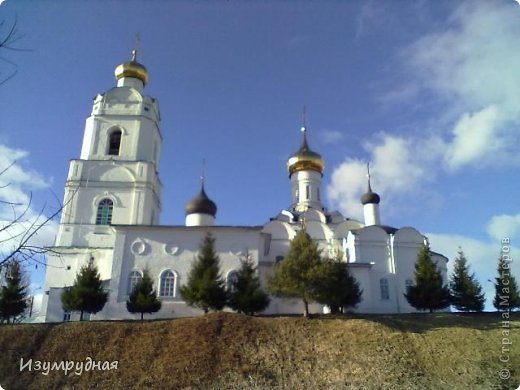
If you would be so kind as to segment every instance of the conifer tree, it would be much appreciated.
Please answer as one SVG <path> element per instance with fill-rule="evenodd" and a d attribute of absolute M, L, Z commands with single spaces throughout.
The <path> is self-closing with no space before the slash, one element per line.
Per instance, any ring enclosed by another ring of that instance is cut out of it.
<path fill-rule="evenodd" d="M 321 265 L 317 270 L 316 278 L 314 282 L 316 302 L 329 306 L 331 313 L 343 312 L 345 307 L 355 307 L 362 299 L 362 291 L 356 279 L 350 272 L 346 263 L 339 257 L 335 259 L 325 259 Z"/>
<path fill-rule="evenodd" d="M 520 308 L 520 292 L 515 278 L 511 272 L 511 262 L 507 261 L 502 255 L 498 258 L 497 275 L 495 279 L 495 296 L 493 302 L 494 307 L 499 311 L 505 311 L 514 310 Z"/>
<path fill-rule="evenodd" d="M 266 309 L 270 302 L 269 296 L 262 289 L 251 257 L 248 253 L 241 262 L 241 267 L 231 284 L 231 288 L 229 292 L 229 307 L 240 313 L 244 313 L 248 315 L 253 315 Z"/>
<path fill-rule="evenodd" d="M 0 289 L 0 320 L 8 322 L 14 322 L 17 317 L 24 313 L 27 308 L 27 294 L 28 287 L 23 278 L 23 272 L 21 264 L 18 260 L 11 260 L 5 267 L 5 272 L 3 284 Z"/>
<path fill-rule="evenodd" d="M 451 279 L 450 284 L 451 302 L 458 311 L 482 311 L 484 307 L 485 297 L 480 284 L 476 279 L 475 275 L 469 273 L 469 267 L 464 252 L 460 249 L 459 249 L 457 258 L 455 259 L 454 270 Z"/>
<path fill-rule="evenodd" d="M 180 292 L 187 304 L 201 309 L 206 313 L 210 310 L 222 310 L 227 302 L 227 294 L 224 281 L 220 273 L 220 260 L 214 248 L 215 240 L 209 232 L 204 238 L 198 255 L 193 264 L 188 277 L 188 281 L 186 285 L 181 286 Z"/>
<path fill-rule="evenodd" d="M 103 289 L 100 275 L 92 257 L 87 264 L 81 267 L 72 286 L 64 290 L 61 296 L 61 300 L 64 310 L 69 311 L 80 311 L 80 321 L 83 321 L 83 312 L 96 313 L 102 310 L 108 299 L 108 292 Z"/>
<path fill-rule="evenodd" d="M 313 242 L 310 236 L 306 233 L 303 227 L 290 243 L 290 249 L 282 261 L 275 265 L 273 274 L 268 280 L 268 290 L 275 296 L 287 298 L 298 298 L 302 300 L 304 305 L 304 316 L 308 318 L 309 312 L 308 307 L 309 303 L 315 301 L 315 284 L 317 269 L 321 264 L 321 254 L 317 244 Z"/>
<path fill-rule="evenodd" d="M 415 265 L 415 283 L 407 287 L 407 291 L 404 295 L 411 306 L 419 310 L 427 310 L 431 313 L 435 310 L 442 309 L 448 307 L 450 303 L 450 295 L 448 287 L 443 284 L 441 273 L 431 258 L 429 247 L 423 244 L 419 251 Z"/>
<path fill-rule="evenodd" d="M 151 314 L 160 310 L 162 305 L 161 301 L 157 298 L 157 294 L 153 287 L 153 282 L 147 269 L 143 270 L 143 277 L 135 285 L 132 290 L 126 303 L 127 310 L 131 313 L 140 313 L 142 322 L 145 313 Z"/>

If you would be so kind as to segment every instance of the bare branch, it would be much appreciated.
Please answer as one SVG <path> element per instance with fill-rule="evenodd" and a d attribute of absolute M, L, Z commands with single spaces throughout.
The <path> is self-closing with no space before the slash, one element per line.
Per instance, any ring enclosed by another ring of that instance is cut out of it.
<path fill-rule="evenodd" d="M 48 215 L 45 214 L 49 207 L 45 204 L 42 206 L 36 216 L 31 216 L 31 209 L 33 196 L 31 191 L 27 204 L 21 212 L 17 212 L 14 203 L 6 202 L 3 204 L 9 204 L 13 210 L 13 218 L 5 225 L 0 227 L 0 233 L 4 234 L 0 242 L 3 246 L 12 244 L 10 249 L 4 254 L 0 254 L 0 269 L 10 261 L 14 259 L 17 259 L 38 264 L 45 264 L 41 259 L 42 255 L 52 252 L 52 248 L 34 245 L 31 240 L 37 236 L 45 226 L 60 215 L 66 205 L 72 201 L 77 192 L 77 188 L 66 201 L 63 205 L 52 192 L 59 206 L 52 212 Z M 13 166 L 14 162 L 0 172 L 0 176 Z"/>

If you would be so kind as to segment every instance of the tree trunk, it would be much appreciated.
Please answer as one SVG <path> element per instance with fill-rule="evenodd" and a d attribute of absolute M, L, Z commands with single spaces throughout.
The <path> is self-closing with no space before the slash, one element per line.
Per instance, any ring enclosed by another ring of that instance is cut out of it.
<path fill-rule="evenodd" d="M 80 313 L 80 321 L 83 321 L 83 310 L 81 310 Z"/>
<path fill-rule="evenodd" d="M 306 299 L 303 299 L 304 307 L 304 317 L 307 318 L 309 317 L 309 314 L 308 303 Z"/>
<path fill-rule="evenodd" d="M 203 311 L 204 309 L 204 314 L 207 314 L 209 310 L 207 309 L 209 308 L 204 308 Z"/>
<path fill-rule="evenodd" d="M 429 311 L 431 313 L 433 313 L 433 309 L 430 308 Z"/>
<path fill-rule="evenodd" d="M 144 314 L 145 313 L 141 312 L 141 321 L 143 321 Z"/>

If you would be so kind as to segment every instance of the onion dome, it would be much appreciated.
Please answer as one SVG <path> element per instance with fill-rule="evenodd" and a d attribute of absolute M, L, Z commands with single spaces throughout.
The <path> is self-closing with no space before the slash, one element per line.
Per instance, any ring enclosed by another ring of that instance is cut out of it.
<path fill-rule="evenodd" d="M 287 164 L 287 168 L 289 172 L 289 176 L 298 171 L 307 170 L 312 170 L 317 172 L 323 175 L 324 167 L 324 161 L 321 156 L 321 155 L 311 150 L 308 145 L 307 140 L 306 133 L 307 131 L 305 127 L 302 127 L 302 131 L 303 135 L 302 144 L 298 151 L 289 157 Z"/>
<path fill-rule="evenodd" d="M 132 57 L 131 61 L 126 62 L 117 66 L 114 72 L 116 80 L 120 80 L 121 78 L 128 77 L 134 78 L 138 79 L 142 81 L 145 86 L 148 82 L 148 73 L 146 68 L 141 64 L 136 61 L 137 50 L 136 52 L 135 48 L 132 52 Z"/>
<path fill-rule="evenodd" d="M 367 171 L 368 185 L 368 189 L 366 193 L 362 195 L 360 199 L 362 204 L 364 205 L 369 204 L 379 204 L 380 200 L 380 196 L 372 191 L 371 186 L 370 177 L 371 179 L 370 171 L 370 167 L 368 162 L 367 164 Z"/>
<path fill-rule="evenodd" d="M 376 193 L 373 192 L 369 185 L 368 191 L 364 194 L 363 194 L 361 198 L 361 202 L 363 205 L 370 204 L 379 204 L 380 200 L 380 196 Z"/>
<path fill-rule="evenodd" d="M 214 217 L 216 216 L 217 208 L 216 204 L 206 195 L 204 188 L 204 184 L 202 181 L 201 189 L 198 195 L 193 198 L 189 201 L 187 203 L 185 207 L 186 215 L 193 214 L 205 214 L 210 215 Z"/>

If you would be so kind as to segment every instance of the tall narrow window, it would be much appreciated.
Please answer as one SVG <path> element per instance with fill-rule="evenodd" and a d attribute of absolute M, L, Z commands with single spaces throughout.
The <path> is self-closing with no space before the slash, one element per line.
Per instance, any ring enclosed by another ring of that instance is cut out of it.
<path fill-rule="evenodd" d="M 310 197 L 310 188 L 307 184 L 306 189 L 306 199 L 308 200 Z"/>
<path fill-rule="evenodd" d="M 160 279 L 160 284 L 159 295 L 162 297 L 175 297 L 176 278 L 175 274 L 171 270 L 167 270 L 162 273 Z"/>
<path fill-rule="evenodd" d="M 101 200 L 98 205 L 96 217 L 96 224 L 99 225 L 107 225 L 111 224 L 113 207 L 113 203 L 111 199 L 106 198 L 102 200 Z"/>
<path fill-rule="evenodd" d="M 139 271 L 133 271 L 129 274 L 127 290 L 127 294 L 130 294 L 136 285 L 142 280 L 142 276 Z"/>
<path fill-rule="evenodd" d="M 122 133 L 121 130 L 115 130 L 110 134 L 109 139 L 108 155 L 119 155 L 120 152 L 121 140 Z"/>
<path fill-rule="evenodd" d="M 381 280 L 380 278 L 380 287 L 381 299 L 384 300 L 389 300 L 389 288 L 388 281 L 386 278 L 382 278 Z"/>
<path fill-rule="evenodd" d="M 317 191 L 317 200 L 320 201 L 321 201 L 320 196 L 320 190 L 318 186 Z"/>

